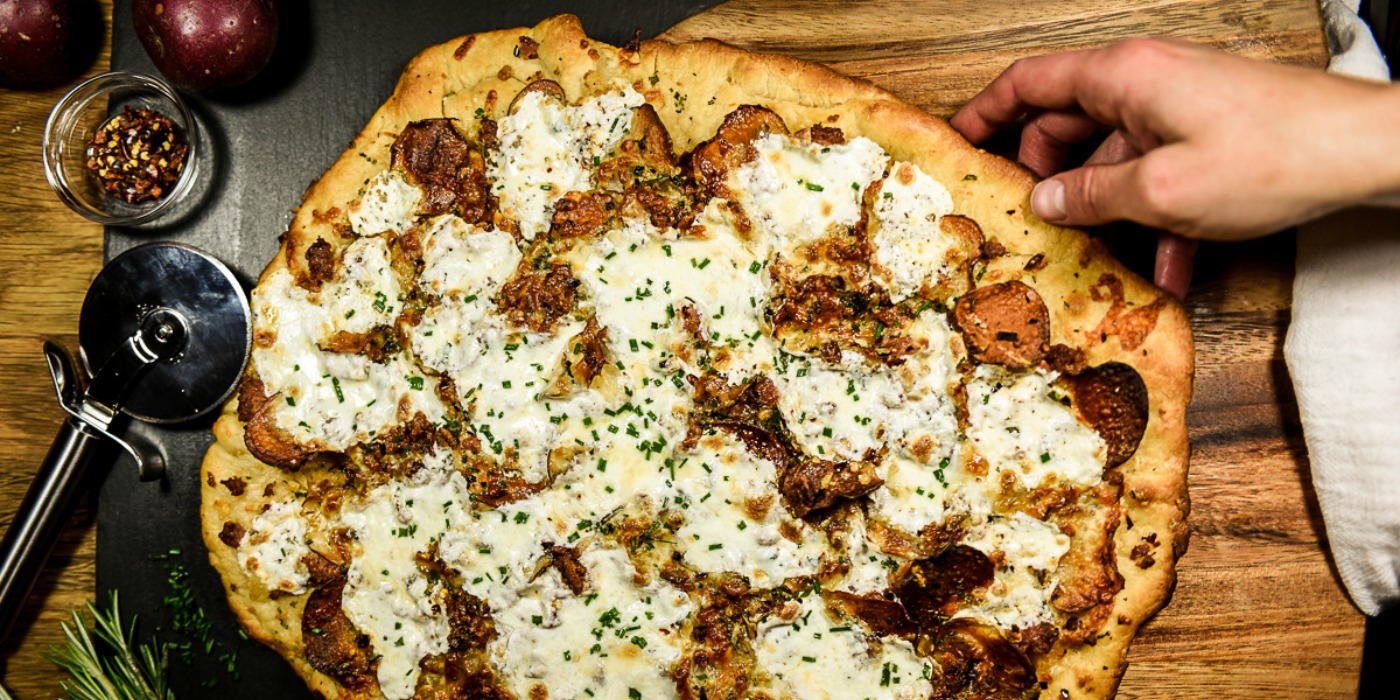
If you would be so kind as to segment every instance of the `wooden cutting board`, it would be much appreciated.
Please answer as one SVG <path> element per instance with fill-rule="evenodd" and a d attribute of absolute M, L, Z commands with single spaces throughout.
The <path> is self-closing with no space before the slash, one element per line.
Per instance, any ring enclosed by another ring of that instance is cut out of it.
<path fill-rule="evenodd" d="M 1354 697 L 1361 656 L 1362 618 L 1347 601 L 1330 566 L 1281 347 L 1290 302 L 1293 252 L 1290 239 L 1242 246 L 1205 248 L 1188 305 L 1198 341 L 1197 396 L 1189 414 L 1193 443 L 1193 542 L 1181 566 L 1177 596 L 1136 643 L 1120 697 L 1322 698 Z M 803 56 L 869 79 L 945 117 L 1015 58 L 1050 50 L 1092 45 L 1123 37 L 1167 32 L 1254 56 L 1310 66 L 1326 61 L 1317 8 L 1310 0 L 1080 0 L 1002 3 L 972 0 L 740 1 L 703 12 L 666 33 L 672 39 L 711 36 L 747 47 Z M 48 109 L 68 86 L 39 91 L 0 91 L 0 161 L 12 166 L 0 169 L 0 385 L 0 450 L 9 465 L 0 478 L 0 525 L 9 521 L 61 418 L 38 351 L 43 337 L 72 344 L 83 291 L 103 260 L 102 228 L 75 218 L 48 191 L 38 167 L 39 138 Z M 86 502 L 71 522 L 14 635 L 0 646 L 0 677 L 19 700 L 57 696 L 59 677 L 38 652 L 63 640 L 56 623 L 94 594 L 95 520 Z M 107 67 L 107 40 L 90 73 Z M 112 0 L 98 0 L 98 11 L 110 19 Z"/>
<path fill-rule="evenodd" d="M 1330 562 L 1282 346 L 1289 315 L 1294 254 L 1292 237 L 1276 237 L 1244 245 L 1202 247 L 1193 290 L 1186 300 L 1197 342 L 1196 394 L 1187 416 L 1193 445 L 1191 481 L 1191 547 L 1180 564 L 1175 598 L 1144 630 L 1132 649 L 1119 697 L 1308 698 L 1355 698 L 1364 630 L 1362 617 L 1347 599 Z M 678 41 L 713 38 L 754 50 L 779 52 L 820 62 L 849 75 L 864 78 L 945 118 L 1017 58 L 1054 51 L 1099 46 L 1122 38 L 1170 34 L 1251 57 L 1322 68 L 1328 59 L 1317 4 L 1308 0 L 1163 0 L 1139 3 L 1116 0 L 1000 2 L 981 0 L 732 0 L 675 26 L 661 37 Z"/>
<path fill-rule="evenodd" d="M 1328 59 L 1316 0 L 1150 0 L 1142 3 L 1119 0 L 929 0 L 732 0 L 697 15 L 665 32 L 660 38 L 679 41 L 715 38 L 746 48 L 790 55 L 822 63 L 846 74 L 864 78 L 935 114 L 946 118 L 1015 59 L 1047 52 L 1096 46 L 1131 37 L 1171 35 L 1211 45 L 1239 54 L 1293 64 L 1323 67 Z"/>

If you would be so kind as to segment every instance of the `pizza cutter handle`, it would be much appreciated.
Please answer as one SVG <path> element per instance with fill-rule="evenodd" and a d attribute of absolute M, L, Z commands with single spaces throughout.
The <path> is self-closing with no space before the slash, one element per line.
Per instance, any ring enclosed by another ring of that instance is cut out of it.
<path fill-rule="evenodd" d="M 71 511 L 74 498 L 82 484 L 92 458 L 104 437 L 71 416 L 66 421 L 52 445 L 43 464 L 0 543 L 0 639 L 6 638 L 45 564 Z"/>

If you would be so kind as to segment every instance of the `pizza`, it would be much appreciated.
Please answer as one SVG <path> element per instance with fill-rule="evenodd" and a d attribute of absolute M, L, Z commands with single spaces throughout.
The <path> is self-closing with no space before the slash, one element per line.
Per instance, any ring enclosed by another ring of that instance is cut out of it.
<path fill-rule="evenodd" d="M 1028 213 L 1029 173 L 970 146 L 942 122 L 872 86 L 814 65 L 710 42 L 612 47 L 587 38 L 575 17 L 558 16 L 531 28 L 477 34 L 422 51 L 352 145 L 309 190 L 253 293 L 255 348 L 238 396 L 224 410 L 202 468 L 204 541 L 245 630 L 284 656 L 314 691 L 328 698 L 1081 698 L 1113 695 L 1134 633 L 1168 599 L 1186 539 L 1188 441 L 1183 420 L 1192 378 L 1192 340 L 1180 305 L 1118 264 L 1088 235 L 1047 225 Z"/>

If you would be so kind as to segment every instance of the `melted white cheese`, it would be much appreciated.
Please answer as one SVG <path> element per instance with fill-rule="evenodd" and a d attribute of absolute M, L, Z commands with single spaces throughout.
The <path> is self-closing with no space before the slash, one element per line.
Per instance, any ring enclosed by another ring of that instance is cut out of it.
<path fill-rule="evenodd" d="M 1050 478 L 1073 485 L 1089 486 L 1100 483 L 1106 459 L 1106 444 L 1096 432 L 1079 421 L 1074 410 L 1056 400 L 1057 391 L 1051 384 L 1053 377 L 1041 371 L 1013 374 L 989 365 L 980 365 L 967 387 L 969 419 L 968 438 L 997 474 L 1012 472 L 1025 488 L 1034 489 Z"/>
<path fill-rule="evenodd" d="M 238 562 L 245 573 L 254 574 L 269 590 L 279 590 L 298 595 L 305 592 L 309 574 L 301 559 L 310 552 L 306 544 L 307 523 L 300 515 L 300 504 L 296 502 L 273 503 L 253 520 L 238 549 Z"/>
<path fill-rule="evenodd" d="M 1069 538 L 1055 525 L 1038 520 L 1026 514 L 1017 512 L 1008 517 L 993 518 L 969 532 L 963 543 L 973 547 L 992 557 L 999 552 L 1006 562 L 997 569 L 993 583 L 989 588 L 985 599 L 975 606 L 961 609 L 954 617 L 970 617 L 1008 629 L 1026 629 L 1040 622 L 1053 622 L 1057 618 L 1049 600 L 1055 585 L 1050 576 L 1069 547 Z"/>
<path fill-rule="evenodd" d="M 840 364 L 832 365 L 821 359 L 799 360 L 776 378 L 781 394 L 780 409 L 789 429 L 805 448 L 819 458 L 854 460 L 863 458 L 868 450 L 879 448 L 884 442 L 884 428 L 892 408 L 899 405 L 903 396 L 903 389 L 894 373 L 884 365 L 868 365 L 862 356 L 853 352 L 843 352 Z"/>
<path fill-rule="evenodd" d="M 876 280 L 887 289 L 895 302 L 917 295 L 923 286 L 936 284 L 951 272 L 947 257 L 956 242 L 941 231 L 940 218 L 952 213 L 954 203 L 947 189 L 912 163 L 899 162 L 892 166 L 890 176 L 883 180 L 880 195 L 875 202 L 874 211 L 875 233 L 872 240 L 872 271 Z"/>
<path fill-rule="evenodd" d="M 609 344 L 623 363 L 657 360 L 672 342 L 695 342 L 683 335 L 680 310 L 690 304 L 699 311 L 709 342 L 745 354 L 760 347 L 766 334 L 760 318 L 768 295 L 768 276 L 762 251 L 755 251 L 734 232 L 713 201 L 704 216 L 703 235 L 680 237 L 673 231 L 661 233 L 646 219 L 629 219 L 622 228 L 596 241 L 577 271 L 601 325 L 609 330 Z M 643 339 L 653 346 L 640 345 Z"/>
<path fill-rule="evenodd" d="M 277 341 L 270 347 L 254 346 L 251 360 L 269 396 L 273 396 L 276 425 L 305 446 L 338 451 L 385 431 L 421 412 L 431 421 L 440 421 L 444 411 L 430 380 L 402 353 L 394 353 L 383 363 L 370 362 L 364 355 L 326 352 L 319 345 L 338 331 L 356 333 L 391 322 L 399 303 L 396 282 L 381 278 L 393 274 L 386 268 L 367 267 L 326 283 L 318 296 L 296 285 L 290 273 L 280 269 L 257 286 L 251 298 L 257 335 L 271 334 Z M 347 250 L 347 258 L 374 258 L 373 250 L 382 245 L 381 239 L 360 239 Z M 348 264 L 337 266 L 338 274 L 352 267 Z M 356 321 L 357 316 L 368 319 L 367 324 Z"/>
<path fill-rule="evenodd" d="M 423 269 L 419 277 L 419 285 L 425 291 L 438 296 L 461 299 L 473 295 L 489 297 L 494 295 L 515 270 L 521 256 L 511 236 L 503 230 L 488 230 L 467 223 L 453 214 L 435 218 L 426 224 L 421 238 Z"/>
<path fill-rule="evenodd" d="M 644 102 L 641 95 L 628 87 L 591 98 L 576 106 L 566 105 L 537 91 L 523 96 L 516 105 L 517 111 L 501 119 L 498 126 L 499 152 L 493 153 L 488 165 L 488 175 L 495 186 L 502 214 L 518 221 L 521 235 L 528 241 L 549 230 L 554 202 L 570 191 L 591 190 L 591 174 L 595 159 L 603 157 L 631 129 L 632 109 Z"/>
<path fill-rule="evenodd" d="M 842 145 L 828 146 L 799 141 L 786 135 L 770 134 L 752 142 L 759 156 L 734 170 L 729 182 L 744 210 L 761 233 L 774 237 L 785 254 L 840 230 L 853 228 L 859 219 L 861 197 L 869 184 L 883 175 L 888 159 L 883 149 L 869 139 L 857 137 Z"/>
<path fill-rule="evenodd" d="M 772 677 L 767 691 L 776 698 L 800 700 L 843 700 L 849 698 L 893 698 L 908 700 L 928 697 L 932 689 L 924 674 L 927 662 L 917 656 L 913 647 L 906 641 L 891 637 L 879 639 L 867 638 L 848 622 L 833 620 L 820 596 L 812 595 L 803 599 L 796 615 L 790 621 L 773 614 L 760 624 L 754 645 L 758 666 Z"/>
<path fill-rule="evenodd" d="M 679 628 L 694 609 L 687 595 L 656 577 L 640 587 L 634 580 L 635 570 L 622 550 L 590 548 L 584 551 L 579 560 L 588 571 L 589 585 L 583 596 L 576 596 L 565 587 L 555 569 L 549 569 L 530 585 L 529 597 L 522 595 L 515 605 L 495 611 L 499 636 L 488 649 L 507 683 L 518 697 L 530 697 L 530 688 L 538 684 L 548 687 L 549 697 L 572 698 L 592 697 L 626 700 L 632 697 L 655 698 L 675 697 L 675 685 L 669 670 L 681 658 L 682 642 Z"/>
<path fill-rule="evenodd" d="M 676 485 L 685 505 L 686 522 L 676 533 L 676 546 L 690 565 L 703 572 L 735 571 L 749 578 L 756 587 L 765 588 L 778 586 L 785 578 L 816 574 L 827 547 L 819 531 L 790 516 L 781 503 L 776 483 L 777 471 L 774 464 L 755 455 L 730 435 L 721 432 L 701 441 L 699 448 L 681 460 L 676 469 Z M 800 535 L 800 541 L 790 540 L 781 533 L 780 525 Z"/>
<path fill-rule="evenodd" d="M 430 581 L 418 568 L 414 555 L 427 550 L 429 545 L 466 518 L 465 509 L 470 506 L 466 482 L 444 456 L 429 456 L 412 481 L 385 484 L 369 492 L 362 502 L 347 507 L 341 514 L 341 522 L 352 530 L 360 550 L 347 569 L 347 583 L 342 596 L 342 609 L 357 629 L 368 635 L 379 657 L 378 678 L 383 694 L 391 700 L 402 700 L 412 697 L 422 657 L 446 653 L 449 624 L 443 612 L 441 585 Z"/>
<path fill-rule="evenodd" d="M 350 206 L 348 216 L 353 231 L 362 236 L 373 236 L 390 231 L 402 233 L 412 224 L 415 212 L 423 197 L 421 189 L 409 182 L 402 170 L 390 169 L 375 175 L 370 181 L 359 202 Z"/>

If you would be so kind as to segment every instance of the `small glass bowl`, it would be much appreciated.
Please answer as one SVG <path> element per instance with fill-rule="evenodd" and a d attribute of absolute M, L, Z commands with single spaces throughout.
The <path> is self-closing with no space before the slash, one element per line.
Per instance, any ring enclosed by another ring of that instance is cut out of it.
<path fill-rule="evenodd" d="M 132 225 L 152 220 L 184 198 L 196 180 L 200 160 L 198 127 L 194 115 L 170 85 L 159 78 L 126 71 L 114 71 L 98 75 L 76 86 L 59 101 L 51 113 L 45 128 L 42 150 L 46 178 L 61 200 L 81 216 L 105 225 Z M 161 197 L 130 204 L 108 194 L 87 167 L 86 154 L 95 132 L 114 115 L 127 106 L 155 110 L 174 122 L 184 133 L 188 146 L 184 167 L 175 185 Z"/>

